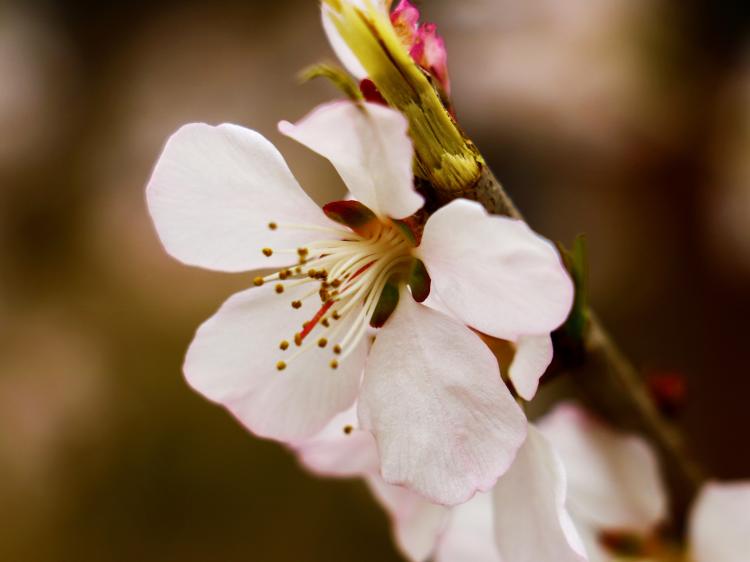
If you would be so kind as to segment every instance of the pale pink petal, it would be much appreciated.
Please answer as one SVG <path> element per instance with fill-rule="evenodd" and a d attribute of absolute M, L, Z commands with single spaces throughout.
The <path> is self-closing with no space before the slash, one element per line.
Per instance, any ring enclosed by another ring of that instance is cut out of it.
<path fill-rule="evenodd" d="M 376 212 L 394 218 L 403 218 L 416 212 L 423 205 L 423 198 L 414 190 L 412 166 L 413 148 L 407 132 L 408 124 L 404 116 L 396 111 L 378 104 L 364 102 L 358 105 L 347 100 L 321 105 L 296 124 L 283 121 L 279 125 L 280 131 L 330 160 L 355 198 Z"/>
<path fill-rule="evenodd" d="M 535 336 L 522 336 L 515 342 L 516 348 L 515 354 L 508 370 L 509 377 L 519 395 L 526 400 L 531 400 L 537 391 L 539 380 L 553 359 L 553 346 L 550 334 L 544 334 Z"/>
<path fill-rule="evenodd" d="M 629 530 L 635 532 L 648 532 L 666 517 L 667 500 L 656 457 L 645 441 L 639 437 L 621 434 L 612 430 L 590 417 L 582 410 L 570 404 L 562 404 L 540 421 L 537 425 L 559 453 L 568 474 L 568 506 L 578 519 L 601 529 Z"/>
<path fill-rule="evenodd" d="M 299 459 L 303 465 L 313 472 L 322 476 L 343 477 L 360 476 L 366 474 L 377 474 L 379 467 L 379 460 L 374 439 L 370 432 L 359 429 L 355 404 L 351 408 L 335 416 L 322 431 L 295 447 Z"/>
<path fill-rule="evenodd" d="M 304 223 L 329 227 L 333 224 L 301 189 L 280 154 L 270 142 L 257 132 L 234 125 L 226 124 L 218 126 L 197 123 L 183 126 L 168 141 L 156 165 L 147 188 L 148 207 L 162 243 L 171 255 L 187 264 L 225 271 L 240 271 L 288 264 L 288 256 L 277 254 L 267 258 L 262 252 L 263 248 L 296 248 L 320 237 L 320 233 L 281 227 L 270 231 L 268 223 Z"/>
<path fill-rule="evenodd" d="M 496 360 L 478 336 L 454 319 L 413 301 L 408 291 L 404 290 L 397 308 L 378 335 L 368 359 L 359 405 L 359 415 L 362 427 L 372 431 L 378 443 L 384 479 L 389 483 L 403 485 L 437 503 L 453 505 L 466 501 L 477 491 L 487 491 L 509 466 L 525 435 L 525 417 L 501 380 Z"/>
<path fill-rule="evenodd" d="M 511 562 L 582 562 L 586 560 L 582 543 L 565 508 L 566 479 L 562 463 L 548 442 L 535 427 L 529 426 L 527 439 L 519 451 L 516 460 L 506 474 L 500 478 L 493 492 L 495 532 L 496 543 L 502 559 Z"/>
<path fill-rule="evenodd" d="M 689 538 L 693 560 L 697 562 L 747 562 L 750 558 L 750 480 L 727 483 L 709 483 L 703 487 L 693 508 L 689 524 L 690 534 Z"/>
<path fill-rule="evenodd" d="M 334 415 L 348 408 L 354 401 L 359 387 L 364 361 L 364 342 L 333 370 L 328 366 L 332 356 L 330 348 L 322 349 L 315 345 L 317 329 L 309 335 L 311 347 L 296 359 L 289 359 L 296 349 L 294 342 L 285 352 L 279 349 L 280 340 L 292 341 L 303 322 L 310 319 L 318 308 L 309 298 L 299 310 L 292 309 L 289 302 L 302 298 L 309 287 L 302 285 L 278 295 L 270 285 L 239 292 L 228 299 L 214 316 L 205 322 L 198 330 L 185 358 L 184 371 L 190 385 L 209 399 L 224 405 L 253 432 L 261 436 L 292 442 L 298 442 L 320 431 Z M 276 365 L 279 360 L 289 361 L 286 369 L 278 372 Z"/>
<path fill-rule="evenodd" d="M 435 557 L 435 562 L 503 562 L 496 546 L 494 536 L 494 519 L 491 493 L 478 493 L 468 502 L 452 508 L 449 522 L 440 539 Z"/>
<path fill-rule="evenodd" d="M 427 560 L 434 550 L 436 543 L 450 512 L 448 508 L 428 502 L 417 494 L 399 486 L 395 486 L 385 483 L 378 475 L 365 478 L 373 493 L 391 516 L 394 536 L 397 545 L 402 553 L 412 562 L 422 562 Z"/>
<path fill-rule="evenodd" d="M 553 245 L 533 232 L 525 223 L 504 217 L 488 215 L 482 206 L 476 202 L 458 199 L 440 209 L 427 220 L 419 250 L 432 280 L 432 288 L 456 317 L 463 319 L 465 323 L 487 334 L 501 339 L 514 340 L 520 335 L 550 333 L 567 318 L 573 299 L 573 285 Z"/>

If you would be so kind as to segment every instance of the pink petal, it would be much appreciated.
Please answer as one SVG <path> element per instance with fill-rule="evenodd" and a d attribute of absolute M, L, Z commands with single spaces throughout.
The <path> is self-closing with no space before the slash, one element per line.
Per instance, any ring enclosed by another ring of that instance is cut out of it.
<path fill-rule="evenodd" d="M 454 319 L 413 301 L 405 290 L 394 313 L 379 333 L 368 359 L 359 406 L 361 426 L 372 431 L 378 443 L 383 477 L 389 483 L 403 485 L 437 503 L 453 505 L 466 501 L 477 491 L 487 491 L 509 466 L 525 435 L 525 417 L 501 380 L 496 360 L 478 336 Z"/>
<path fill-rule="evenodd" d="M 525 223 L 504 217 L 488 215 L 480 204 L 460 198 L 441 208 L 427 220 L 419 251 L 432 279 L 432 286 L 440 298 L 456 317 L 463 319 L 465 323 L 489 335 L 506 340 L 515 340 L 519 335 L 550 333 L 566 319 L 573 301 L 573 285 L 553 245 L 530 230 Z"/>
<path fill-rule="evenodd" d="M 355 404 L 351 408 L 335 416 L 322 431 L 295 447 L 299 459 L 303 465 L 313 472 L 321 476 L 342 477 L 360 476 L 367 474 L 377 474 L 380 465 L 375 442 L 371 433 L 358 428 L 358 423 Z"/>
<path fill-rule="evenodd" d="M 439 535 L 445 525 L 445 521 L 450 512 L 447 508 L 429 502 L 420 496 L 403 487 L 395 486 L 386 483 L 378 476 L 370 476 L 366 480 L 373 493 L 389 514 L 392 520 L 394 537 L 399 550 L 412 562 L 423 562 L 427 560 L 434 550 Z"/>
<path fill-rule="evenodd" d="M 730 483 L 709 483 L 704 486 L 692 510 L 689 527 L 693 559 L 697 562 L 747 562 L 750 555 L 750 481 L 746 480 Z"/>
<path fill-rule="evenodd" d="M 435 562 L 502 562 L 494 538 L 494 519 L 492 499 L 492 493 L 478 493 L 468 502 L 452 508 L 449 522 L 441 537 L 435 557 Z"/>
<path fill-rule="evenodd" d="M 308 299 L 299 311 L 292 308 L 289 302 L 302 298 L 308 287 L 304 285 L 289 289 L 279 295 L 268 285 L 238 293 L 228 299 L 214 316 L 205 322 L 198 330 L 185 358 L 184 371 L 190 385 L 209 399 L 224 405 L 245 425 L 257 435 L 290 442 L 298 442 L 319 432 L 333 416 L 351 406 L 358 392 L 365 355 L 365 342 L 333 371 L 329 366 L 332 355 L 331 349 L 321 349 L 311 340 L 312 347 L 295 360 L 289 360 L 296 348 L 293 343 L 285 352 L 279 349 L 280 340 L 293 341 L 294 334 L 318 309 Z M 275 364 L 280 360 L 288 361 L 286 369 L 278 372 Z M 311 338 L 319 337 L 313 332 Z"/>
<path fill-rule="evenodd" d="M 518 394 L 526 400 L 531 400 L 536 393 L 540 379 L 553 359 L 553 344 L 549 334 L 535 336 L 521 336 L 516 342 L 516 351 L 508 370 L 508 374 Z"/>
<path fill-rule="evenodd" d="M 495 536 L 501 559 L 514 562 L 539 562 L 544 561 L 567 562 L 582 562 L 586 560 L 582 544 L 565 509 L 565 493 L 566 487 L 565 472 L 561 462 L 548 442 L 535 427 L 529 426 L 527 439 L 510 469 L 499 480 L 493 492 L 495 523 Z"/>
<path fill-rule="evenodd" d="M 562 404 L 538 423 L 539 428 L 554 446 L 562 459 L 568 476 L 568 508 L 583 522 L 601 529 L 613 529 L 637 532 L 648 532 L 666 517 L 667 505 L 666 495 L 655 455 L 644 440 L 638 437 L 617 433 L 591 418 L 582 410 L 570 404 Z"/>
<path fill-rule="evenodd" d="M 409 124 L 399 112 L 378 104 L 368 103 L 356 104 L 347 101 L 330 103 L 318 107 L 296 124 L 281 122 L 278 127 L 281 132 L 330 160 L 355 198 L 376 212 L 394 218 L 403 218 L 416 212 L 423 205 L 423 198 L 414 190 L 412 166 L 413 148 L 407 132 Z"/>
<path fill-rule="evenodd" d="M 278 254 L 266 258 L 262 252 L 263 248 L 294 248 L 304 245 L 320 236 L 312 232 L 285 228 L 268 229 L 269 222 L 286 223 L 304 223 L 329 227 L 334 224 L 326 218 L 315 203 L 303 192 L 275 147 L 257 132 L 227 123 L 216 127 L 197 123 L 183 126 L 169 139 L 157 164 L 147 188 L 148 207 L 162 242 L 171 255 L 187 264 L 227 271 L 239 271 L 285 265 L 289 258 Z"/>

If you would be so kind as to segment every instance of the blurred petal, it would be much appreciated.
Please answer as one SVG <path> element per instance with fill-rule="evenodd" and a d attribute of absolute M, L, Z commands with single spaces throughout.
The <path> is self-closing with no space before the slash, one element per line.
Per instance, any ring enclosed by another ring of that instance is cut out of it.
<path fill-rule="evenodd" d="M 494 535 L 492 493 L 479 493 L 466 503 L 452 508 L 449 522 L 441 537 L 435 557 L 435 562 L 502 562 L 495 543 Z"/>
<path fill-rule="evenodd" d="M 366 474 L 376 474 L 379 469 L 379 460 L 374 439 L 370 432 L 359 429 L 356 412 L 356 404 L 346 411 L 336 415 L 322 431 L 295 447 L 300 462 L 311 471 L 322 476 L 343 477 L 359 476 Z"/>
<path fill-rule="evenodd" d="M 690 541 L 693 559 L 697 562 L 747 562 L 750 556 L 750 481 L 729 483 L 710 483 L 705 485 L 699 495 L 693 508 L 690 521 Z"/>
<path fill-rule="evenodd" d="M 147 188 L 148 207 L 163 245 L 170 254 L 184 263 L 217 270 L 240 271 L 289 264 L 288 256 L 276 254 L 270 257 L 263 256 L 262 248 L 296 248 L 318 238 L 314 232 L 280 227 L 273 231 L 268 228 L 269 222 L 284 223 L 303 223 L 330 227 L 334 224 L 325 217 L 317 205 L 303 192 L 275 147 L 259 133 L 231 124 L 216 126 L 197 123 L 183 126 L 169 139 L 157 164 Z"/>
<path fill-rule="evenodd" d="M 478 336 L 454 319 L 416 303 L 405 290 L 394 313 L 379 333 L 368 359 L 359 405 L 361 426 L 372 431 L 378 443 L 383 477 L 389 483 L 403 485 L 437 503 L 452 505 L 466 501 L 477 491 L 487 491 L 509 466 L 525 435 L 525 417 L 501 380 L 496 360 Z"/>
<path fill-rule="evenodd" d="M 292 442 L 300 441 L 320 431 L 335 415 L 352 405 L 358 392 L 364 361 L 365 343 L 361 343 L 334 371 L 329 366 L 332 351 L 313 345 L 295 360 L 289 360 L 296 348 L 293 344 L 286 352 L 279 349 L 280 340 L 291 340 L 303 322 L 313 314 L 308 305 L 296 311 L 289 304 L 290 300 L 301 299 L 308 289 L 305 285 L 290 289 L 279 295 L 269 286 L 250 289 L 233 295 L 222 306 L 217 313 L 199 328 L 186 356 L 184 371 L 190 385 L 209 399 L 224 405 L 257 435 Z M 280 360 L 288 360 L 286 369 L 278 372 L 275 364 Z"/>
<path fill-rule="evenodd" d="M 359 80 L 361 80 L 367 77 L 367 72 L 341 36 L 331 18 L 336 16 L 324 0 L 321 4 L 322 25 L 334 52 L 341 63 L 349 73 Z M 363 2 L 354 0 L 349 0 L 352 4 L 362 7 Z"/>
<path fill-rule="evenodd" d="M 432 279 L 432 286 L 447 307 L 467 324 L 491 336 L 512 340 L 523 334 L 541 334 L 551 332 L 565 320 L 572 304 L 573 285 L 554 247 L 546 240 L 535 234 L 525 223 L 504 217 L 488 215 L 482 206 L 475 202 L 459 199 L 441 208 L 428 219 L 419 251 Z"/>
<path fill-rule="evenodd" d="M 407 120 L 398 112 L 378 104 L 368 103 L 356 104 L 345 100 L 321 105 L 296 124 L 282 121 L 278 130 L 330 160 L 356 199 L 376 212 L 394 218 L 403 218 L 416 212 L 423 205 L 423 199 L 414 189 L 412 168 L 413 148 L 407 132 L 408 128 Z"/>
<path fill-rule="evenodd" d="M 639 437 L 621 434 L 606 427 L 589 416 L 581 409 L 570 404 L 562 404 L 536 424 L 554 446 L 562 460 L 568 475 L 568 506 L 577 518 L 601 529 L 611 529 L 647 532 L 666 517 L 667 507 L 666 494 L 655 455 L 644 440 Z"/>
<path fill-rule="evenodd" d="M 392 518 L 393 530 L 397 545 L 403 554 L 410 560 L 414 562 L 421 562 L 427 560 L 434 550 L 439 535 L 444 526 L 446 518 L 450 512 L 448 508 L 428 502 L 420 496 L 400 486 L 394 486 L 386 483 L 378 476 L 373 476 L 366 479 L 374 495 L 386 509 Z"/>
<path fill-rule="evenodd" d="M 529 426 L 527 438 L 511 468 L 498 481 L 493 493 L 495 520 L 495 536 L 502 560 L 515 562 L 582 562 L 586 560 L 582 544 L 565 509 L 566 478 L 562 463 L 546 439 L 533 426 Z"/>
<path fill-rule="evenodd" d="M 539 380 L 553 359 L 553 346 L 550 334 L 535 336 L 521 336 L 516 342 L 516 351 L 508 370 L 508 374 L 518 394 L 526 400 L 531 400 L 537 391 Z"/>

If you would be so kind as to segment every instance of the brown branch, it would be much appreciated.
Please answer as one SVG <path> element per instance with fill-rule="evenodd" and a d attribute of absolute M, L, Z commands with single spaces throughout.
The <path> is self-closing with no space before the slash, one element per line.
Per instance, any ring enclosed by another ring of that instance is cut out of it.
<path fill-rule="evenodd" d="M 649 439 L 658 452 L 671 494 L 673 521 L 677 528 L 682 528 L 690 504 L 705 477 L 701 469 L 687 452 L 682 434 L 673 424 L 660 413 L 637 370 L 612 340 L 594 313 L 590 311 L 590 320 L 580 356 L 568 364 L 563 363 L 562 367 L 571 377 L 582 399 L 590 409 L 615 426 L 624 430 L 637 431 Z M 474 186 L 461 192 L 438 192 L 440 205 L 458 197 L 479 201 L 489 212 L 521 219 L 522 215 L 489 169 L 484 166 L 480 178 Z"/>

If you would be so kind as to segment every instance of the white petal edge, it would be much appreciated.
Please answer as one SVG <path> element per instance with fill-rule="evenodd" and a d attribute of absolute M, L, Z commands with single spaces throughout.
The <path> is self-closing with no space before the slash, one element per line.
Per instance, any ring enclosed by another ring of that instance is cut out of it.
<path fill-rule="evenodd" d="M 353 75 L 357 80 L 361 80 L 367 77 L 366 71 L 339 33 L 332 19 L 335 15 L 324 0 L 321 4 L 321 12 L 322 24 L 330 45 L 339 60 L 349 73 Z M 361 6 L 359 1 L 354 3 Z"/>
<path fill-rule="evenodd" d="M 213 126 L 201 123 L 193 123 L 182 127 L 170 137 L 155 167 L 146 191 L 148 208 L 161 241 L 168 253 L 184 263 L 216 270 L 239 271 L 288 265 L 288 255 L 275 254 L 267 258 L 262 252 L 263 248 L 295 248 L 321 237 L 320 233 L 280 227 L 273 231 L 268 228 L 269 222 L 307 224 L 329 227 L 334 225 L 300 187 L 280 154 L 270 142 L 257 132 L 232 124 Z"/>
<path fill-rule="evenodd" d="M 724 483 L 710 482 L 703 487 L 692 510 L 689 525 L 689 540 L 694 562 L 747 562 L 750 556 L 750 480 Z"/>
<path fill-rule="evenodd" d="M 275 293 L 274 288 L 267 285 L 238 293 L 229 298 L 214 315 L 200 326 L 188 350 L 183 368 L 188 383 L 207 398 L 225 406 L 249 429 L 257 435 L 293 443 L 306 439 L 323 429 L 333 416 L 352 405 L 358 392 L 365 356 L 364 342 L 333 370 L 328 366 L 332 356 L 331 349 L 322 349 L 314 344 L 298 358 L 289 362 L 285 370 L 276 370 L 276 361 L 287 360 L 295 351 L 294 343 L 285 352 L 279 349 L 280 340 L 293 341 L 294 334 L 305 320 L 309 320 L 317 309 L 307 300 L 299 311 L 292 308 L 289 302 L 302 298 L 308 287 L 303 285 L 287 290 L 281 295 Z M 307 337 L 318 338 L 318 332 L 314 331 Z"/>
<path fill-rule="evenodd" d="M 496 359 L 476 334 L 452 318 L 415 302 L 407 290 L 403 290 L 396 310 L 380 331 L 368 358 L 359 404 L 359 416 L 362 427 L 373 432 L 378 443 L 382 475 L 386 482 L 404 486 L 439 504 L 454 505 L 465 502 L 478 491 L 487 491 L 508 468 L 525 437 L 526 418 L 501 380 Z"/>
<path fill-rule="evenodd" d="M 492 493 L 494 506 L 495 539 L 502 560 L 517 562 L 539 562 L 544 561 L 567 562 L 582 562 L 586 560 L 582 543 L 565 508 L 566 492 L 566 480 L 563 465 L 548 442 L 540 432 L 530 424 L 526 441 L 519 451 L 516 460 L 506 474 L 500 478 Z"/>
<path fill-rule="evenodd" d="M 540 379 L 553 359 L 553 344 L 549 333 L 535 336 L 521 336 L 515 343 L 516 350 L 512 361 L 508 369 L 508 375 L 517 393 L 526 400 L 532 400 L 537 391 Z"/>
<path fill-rule="evenodd" d="M 600 529 L 617 529 L 641 533 L 649 532 L 667 516 L 667 497 L 655 453 L 642 438 L 632 435 L 622 434 L 607 427 L 573 404 L 563 403 L 537 422 L 537 426 L 553 445 L 563 461 L 568 477 L 568 506 L 577 519 Z"/>
<path fill-rule="evenodd" d="M 365 478 L 373 494 L 385 509 L 391 517 L 394 539 L 400 551 L 412 562 L 425 562 L 433 552 L 440 534 L 450 513 L 448 508 L 427 501 L 422 497 L 405 488 L 388 484 L 376 475 Z"/>
<path fill-rule="evenodd" d="M 428 219 L 418 251 L 431 277 L 432 287 L 452 313 L 469 325 L 491 336 L 514 341 L 519 335 L 550 333 L 566 319 L 573 302 L 573 286 L 556 250 L 550 242 L 536 234 L 523 222 L 505 217 L 489 215 L 479 203 L 462 199 L 458 199 L 441 208 Z"/>
<path fill-rule="evenodd" d="M 368 103 L 355 104 L 349 101 L 337 101 L 320 106 L 295 124 L 284 121 L 278 124 L 280 132 L 306 146 L 329 160 L 336 169 L 355 198 L 377 213 L 393 218 L 404 218 L 416 212 L 423 205 L 423 199 L 414 189 L 412 168 L 413 150 L 408 133 L 408 122 L 401 113 L 378 104 Z"/>
<path fill-rule="evenodd" d="M 322 431 L 309 439 L 295 446 L 295 452 L 302 465 L 315 474 L 328 477 L 349 477 L 378 474 L 379 462 L 376 445 L 372 433 L 359 429 L 355 404 L 347 410 L 335 416 Z"/>

